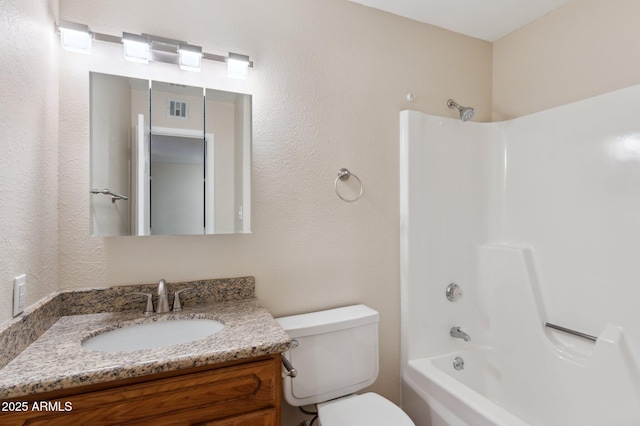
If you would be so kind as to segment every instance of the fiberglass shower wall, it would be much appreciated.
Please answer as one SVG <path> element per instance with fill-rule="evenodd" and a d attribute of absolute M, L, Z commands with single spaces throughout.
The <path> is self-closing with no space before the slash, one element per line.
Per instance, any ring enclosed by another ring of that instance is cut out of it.
<path fill-rule="evenodd" d="M 476 246 L 488 240 L 499 223 L 499 191 L 502 186 L 502 142 L 494 126 L 426 115 L 415 111 L 402 111 L 401 116 L 401 191 L 403 314 L 403 357 L 412 359 L 440 353 L 450 345 L 449 328 L 459 326 L 470 333 L 470 323 L 478 323 L 481 316 L 476 300 L 477 253 Z M 451 304 L 445 297 L 446 286 L 453 282 L 460 284 L 465 294 L 462 300 Z M 477 333 L 471 337 L 475 340 L 479 337 Z"/>
<path fill-rule="evenodd" d="M 503 230 L 499 240 L 533 247 L 546 314 L 549 321 L 598 337 L 609 325 L 621 327 L 635 354 L 640 353 L 640 291 L 637 282 L 640 265 L 640 122 L 637 111 L 640 106 L 640 85 L 503 123 L 507 141 L 507 158 Z M 570 345 L 581 345 L 583 341 L 564 335 L 556 334 Z"/>
<path fill-rule="evenodd" d="M 481 247 L 486 245 L 530 248 L 540 297 L 539 328 L 545 320 L 599 337 L 609 326 L 620 327 L 630 350 L 629 369 L 636 369 L 640 345 L 640 287 L 636 282 L 640 269 L 640 123 L 637 112 L 640 108 L 640 85 L 608 94 L 501 123 L 468 123 L 405 110 L 401 115 L 403 343 L 403 359 L 418 358 L 453 349 L 458 342 L 447 334 L 450 326 L 460 326 L 471 335 L 474 343 L 496 346 L 495 336 L 491 336 L 492 318 L 483 307 L 483 297 L 498 301 L 491 306 L 509 306 L 511 293 L 478 295 L 481 279 L 478 275 Z M 588 360 L 593 344 L 569 335 L 543 330 L 560 344 Z M 445 288 L 451 282 L 457 282 L 466 293 L 462 300 L 452 303 L 445 298 Z"/>

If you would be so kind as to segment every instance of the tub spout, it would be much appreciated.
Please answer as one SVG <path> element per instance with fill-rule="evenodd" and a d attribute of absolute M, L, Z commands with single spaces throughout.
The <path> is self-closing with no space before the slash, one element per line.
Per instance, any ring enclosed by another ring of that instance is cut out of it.
<path fill-rule="evenodd" d="M 471 341 L 471 337 L 466 333 L 462 331 L 460 327 L 452 327 L 450 331 L 450 335 L 455 338 L 459 338 L 464 340 L 465 341 Z"/>

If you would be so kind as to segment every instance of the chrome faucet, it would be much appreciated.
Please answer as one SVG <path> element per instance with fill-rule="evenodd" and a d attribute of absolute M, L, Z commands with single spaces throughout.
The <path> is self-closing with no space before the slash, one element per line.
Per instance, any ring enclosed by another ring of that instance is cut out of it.
<path fill-rule="evenodd" d="M 451 337 L 463 339 L 463 340 L 468 342 L 471 341 L 471 337 L 466 333 L 462 331 L 460 327 L 452 327 L 450 331 L 450 333 Z"/>
<path fill-rule="evenodd" d="M 168 300 L 168 296 L 165 279 L 161 279 L 158 284 L 158 289 L 157 293 L 158 297 L 156 312 L 159 313 L 166 313 L 170 311 Z"/>
<path fill-rule="evenodd" d="M 170 312 L 168 297 L 168 293 L 165 280 L 161 279 L 158 284 L 157 293 L 158 296 L 157 305 L 155 312 L 159 314 Z M 147 302 L 143 313 L 146 315 L 150 315 L 154 313 L 154 309 L 152 298 L 153 297 L 152 293 L 133 292 L 134 295 L 141 295 L 147 297 Z M 194 288 L 183 288 L 183 289 L 175 291 L 174 296 L 173 311 L 178 312 L 182 310 L 182 307 L 180 299 L 180 293 L 190 290 L 194 290 Z"/>

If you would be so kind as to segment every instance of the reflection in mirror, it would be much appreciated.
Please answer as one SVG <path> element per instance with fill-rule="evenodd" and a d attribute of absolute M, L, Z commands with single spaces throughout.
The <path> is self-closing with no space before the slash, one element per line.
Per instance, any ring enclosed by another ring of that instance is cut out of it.
<path fill-rule="evenodd" d="M 99 189 L 99 193 L 91 195 L 92 236 L 139 235 L 188 235 L 251 232 L 250 199 L 251 139 L 251 96 L 247 95 L 166 83 L 91 73 L 91 189 Z M 115 200 L 103 194 L 104 189 L 127 196 L 129 200 Z"/>
<path fill-rule="evenodd" d="M 131 179 L 132 154 L 131 145 L 134 138 L 139 137 L 143 140 L 134 142 L 143 145 L 148 138 L 146 130 L 149 124 L 149 81 L 95 73 L 90 74 L 91 143 L 91 189 L 106 190 L 127 196 L 129 200 L 117 200 L 113 202 L 111 197 L 100 194 L 91 195 L 91 225 L 92 235 L 106 236 L 129 235 L 134 231 L 131 221 L 132 214 Z"/>
<path fill-rule="evenodd" d="M 205 93 L 206 99 L 206 129 L 209 151 L 208 174 L 207 178 L 210 183 L 207 190 L 208 208 L 214 215 L 207 217 L 209 223 L 213 222 L 214 233 L 239 233 L 250 232 L 251 207 L 250 198 L 251 142 L 251 97 L 247 95 L 207 89 Z"/>
<path fill-rule="evenodd" d="M 201 234 L 206 233 L 205 208 L 205 190 L 207 182 L 205 171 L 208 165 L 205 157 L 207 145 L 205 135 L 204 90 L 200 88 L 153 81 L 151 87 L 151 129 L 150 148 L 151 204 L 150 225 L 151 233 L 156 235 Z"/>

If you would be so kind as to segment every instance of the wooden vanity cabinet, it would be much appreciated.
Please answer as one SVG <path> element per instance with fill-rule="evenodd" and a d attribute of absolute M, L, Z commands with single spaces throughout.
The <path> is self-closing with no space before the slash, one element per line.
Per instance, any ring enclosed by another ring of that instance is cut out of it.
<path fill-rule="evenodd" d="M 245 415 L 235 416 L 232 418 L 208 422 L 201 424 L 204 426 L 279 426 L 279 423 L 275 423 L 275 416 L 272 410 L 258 411 L 260 412 L 250 413 Z"/>
<path fill-rule="evenodd" d="M 277 354 L 248 360 L 207 366 L 139 377 L 16 398 L 11 402 L 29 405 L 26 411 L 0 412 L 0 425 L 36 425 L 40 426 L 63 425 L 191 425 L 224 426 L 280 426 L 281 376 L 281 355 Z"/>

